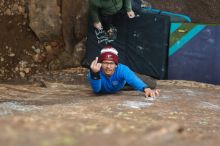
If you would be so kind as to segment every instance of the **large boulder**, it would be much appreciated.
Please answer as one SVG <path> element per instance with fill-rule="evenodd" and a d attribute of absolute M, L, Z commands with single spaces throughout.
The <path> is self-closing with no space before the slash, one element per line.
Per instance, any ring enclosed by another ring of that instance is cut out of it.
<path fill-rule="evenodd" d="M 30 26 L 42 43 L 46 43 L 45 49 L 46 49 L 48 55 L 49 61 L 53 60 L 56 57 L 61 63 L 58 68 L 72 67 L 75 66 L 79 66 L 81 61 L 84 56 L 85 48 L 83 45 L 78 45 L 85 41 L 87 29 L 87 17 L 88 11 L 87 7 L 88 3 L 88 0 L 65 0 L 61 1 L 53 0 L 48 1 L 36 0 L 29 0 L 28 3 L 29 12 Z M 51 42 L 57 42 L 60 48 L 54 48 Z M 67 54 L 71 61 L 66 62 L 66 55 L 62 55 Z M 80 49 L 82 53 L 78 53 Z M 53 67 L 53 62 L 51 63 Z M 64 52 L 62 53 L 62 49 Z"/>
<path fill-rule="evenodd" d="M 65 50 L 71 52 L 75 51 L 74 50 L 74 46 L 80 41 L 84 38 L 86 37 L 87 28 L 87 24 L 88 4 L 88 0 L 63 0 L 62 3 L 62 11 L 63 29 L 63 37 L 65 44 Z"/>
<path fill-rule="evenodd" d="M 41 41 L 50 41 L 56 39 L 58 39 L 61 35 L 61 14 L 60 7 L 56 0 L 43 1 L 41 0 L 29 0 L 28 2 L 29 14 L 30 26 L 37 36 Z"/>
<path fill-rule="evenodd" d="M 64 68 L 77 67 L 81 66 L 81 62 L 83 57 L 84 57 L 85 51 L 86 51 L 85 44 L 86 39 L 82 39 L 79 43 L 74 46 L 73 51 L 71 54 L 69 51 L 64 51 L 60 54 L 58 58 L 50 62 L 49 67 L 51 70 L 55 70 Z"/>

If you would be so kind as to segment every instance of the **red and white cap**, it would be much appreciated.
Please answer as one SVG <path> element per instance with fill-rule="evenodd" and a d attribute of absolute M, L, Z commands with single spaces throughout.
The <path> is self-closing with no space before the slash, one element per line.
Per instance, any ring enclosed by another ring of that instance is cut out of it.
<path fill-rule="evenodd" d="M 97 61 L 102 62 L 105 60 L 115 61 L 113 62 L 116 64 L 118 64 L 118 51 L 114 48 L 111 46 L 105 46 L 101 51 L 101 53 L 99 57 L 99 60 Z"/>

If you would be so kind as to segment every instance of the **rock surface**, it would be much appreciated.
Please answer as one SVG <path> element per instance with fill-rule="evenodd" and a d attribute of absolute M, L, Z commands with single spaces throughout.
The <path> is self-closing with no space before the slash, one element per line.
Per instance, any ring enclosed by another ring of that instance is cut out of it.
<path fill-rule="evenodd" d="M 88 0 L 70 0 L 66 1 L 64 0 L 62 4 L 62 11 L 63 29 L 63 36 L 65 44 L 65 51 L 69 52 L 73 52 L 75 50 L 74 47 L 77 43 L 86 37 L 87 28 L 87 24 L 88 6 Z"/>
<path fill-rule="evenodd" d="M 201 23 L 210 24 L 208 23 L 216 24 L 220 24 L 220 16 L 219 18 L 220 10 L 220 4 L 218 0 L 208 0 L 210 1 L 202 0 L 191 1 L 183 0 L 163 0 L 165 1 L 157 0 L 145 0 L 151 3 L 152 7 L 154 8 L 167 11 L 174 12 L 187 15 L 191 18 L 193 23 Z"/>
<path fill-rule="evenodd" d="M 40 0 L 30 0 L 28 3 L 30 26 L 37 36 L 42 42 L 46 41 L 57 40 L 61 35 L 61 12 L 60 7 L 57 2 L 57 0 L 44 1 Z"/>
<path fill-rule="evenodd" d="M 0 84 L 0 127 L 1 131 L 0 136 L 1 145 L 20 146 L 28 145 L 49 146 L 54 146 L 58 145 L 67 146 L 89 146 L 93 145 L 118 146 L 137 146 L 150 145 L 154 146 L 169 145 L 174 146 L 178 145 L 199 146 L 204 146 L 208 145 L 219 146 L 220 128 L 220 94 L 219 96 L 220 87 L 192 82 L 174 81 L 160 81 L 158 82 L 161 93 L 158 97 L 152 98 L 144 98 L 143 93 L 136 91 L 122 91 L 116 94 L 108 95 L 94 95 L 86 82 L 86 77 L 79 74 L 73 70 L 65 72 L 72 76 L 72 79 L 76 79 L 72 84 L 62 83 L 58 81 L 54 82 L 43 81 L 45 86 L 39 86 L 35 84 L 18 85 Z M 79 78 L 82 78 L 79 85 L 76 81 Z M 59 75 L 54 78 L 60 79 Z"/>

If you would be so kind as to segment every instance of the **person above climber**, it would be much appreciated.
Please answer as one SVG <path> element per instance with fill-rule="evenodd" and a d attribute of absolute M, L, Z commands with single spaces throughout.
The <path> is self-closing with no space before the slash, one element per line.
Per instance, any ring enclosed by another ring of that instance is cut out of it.
<path fill-rule="evenodd" d="M 105 36 L 112 40 L 115 40 L 117 36 L 117 29 L 112 25 L 113 17 L 113 16 L 123 11 L 126 11 L 129 18 L 131 18 L 135 17 L 135 15 L 132 9 L 131 2 L 131 0 L 89 0 L 89 6 L 91 17 L 92 15 L 93 24 L 95 28 L 95 32 L 98 39 L 101 38 L 105 37 Z"/>
<path fill-rule="evenodd" d="M 143 82 L 128 66 L 118 63 L 118 53 L 116 49 L 111 46 L 105 46 L 101 51 L 99 58 L 97 56 L 95 60 L 93 60 L 90 66 L 90 70 L 88 74 L 88 80 L 92 88 L 95 93 L 115 93 L 120 90 L 124 87 L 126 83 L 132 87 L 136 90 L 138 90 L 144 92 L 146 97 L 153 97 L 157 95 L 159 95 L 160 90 L 156 89 L 154 90 L 150 88 L 151 85 Z M 151 88 L 156 88 L 153 84 L 154 87 Z"/>

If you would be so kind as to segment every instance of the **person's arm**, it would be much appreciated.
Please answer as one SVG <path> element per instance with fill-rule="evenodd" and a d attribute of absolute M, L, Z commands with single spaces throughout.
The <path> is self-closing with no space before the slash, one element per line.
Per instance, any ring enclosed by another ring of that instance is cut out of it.
<path fill-rule="evenodd" d="M 92 88 L 95 93 L 99 93 L 101 90 L 101 84 L 100 73 L 101 63 L 98 63 L 98 57 L 96 57 L 96 59 L 92 61 L 91 65 L 90 66 L 90 71 L 88 75 L 88 79 Z"/>
<path fill-rule="evenodd" d="M 131 69 L 126 66 L 125 67 L 123 70 L 124 78 L 128 84 L 134 88 L 134 89 L 144 92 L 146 97 L 156 97 L 154 96 L 159 95 L 160 90 L 156 89 L 157 90 L 151 90 L 148 85 L 143 82 Z"/>
<path fill-rule="evenodd" d="M 145 89 L 143 88 L 147 88 L 149 86 L 143 82 L 129 67 L 126 66 L 125 65 L 121 71 L 123 74 L 123 76 L 126 82 L 136 90 L 142 91 Z"/>
<path fill-rule="evenodd" d="M 130 18 L 134 18 L 135 17 L 134 10 L 133 12 L 132 7 L 131 0 L 123 0 L 123 3 L 125 8 L 127 12 L 128 17 Z"/>
<path fill-rule="evenodd" d="M 124 7 L 128 13 L 129 12 L 132 11 L 132 7 L 131 0 L 123 0 Z"/>
<path fill-rule="evenodd" d="M 89 0 L 89 11 L 91 14 L 93 22 L 95 28 L 100 29 L 102 28 L 102 25 L 99 18 L 99 9 L 93 0 Z"/>
<path fill-rule="evenodd" d="M 101 81 L 99 71 L 98 73 L 94 73 L 90 70 L 88 74 L 88 79 L 93 91 L 96 93 L 99 93 L 101 90 Z"/>

